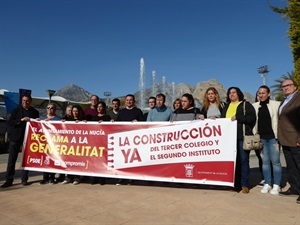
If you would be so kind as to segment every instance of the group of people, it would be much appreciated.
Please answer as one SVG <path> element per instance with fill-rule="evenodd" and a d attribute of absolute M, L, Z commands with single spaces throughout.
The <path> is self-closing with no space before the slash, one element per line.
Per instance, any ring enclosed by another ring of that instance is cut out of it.
<path fill-rule="evenodd" d="M 226 102 L 221 101 L 218 91 L 213 87 L 209 87 L 204 94 L 201 110 L 195 106 L 195 101 L 191 94 L 183 94 L 181 98 L 174 101 L 172 109 L 165 105 L 166 97 L 162 92 L 148 99 L 150 111 L 144 114 L 135 104 L 135 96 L 129 93 L 125 98 L 125 107 L 120 109 L 120 99 L 112 99 L 112 106 L 108 110 L 105 102 L 99 100 L 98 95 L 91 95 L 91 105 L 84 109 L 79 105 L 67 106 L 65 117 L 61 118 L 55 115 L 56 107 L 55 103 L 49 103 L 47 107 L 47 113 L 46 117 L 40 117 L 38 111 L 31 106 L 32 98 L 27 95 L 23 95 L 21 106 L 13 111 L 9 119 L 9 125 L 13 128 L 10 139 L 8 164 L 7 165 L 6 182 L 0 187 L 5 188 L 13 185 L 16 161 L 23 142 L 26 124 L 31 118 L 49 121 L 53 120 L 72 121 L 129 121 L 133 122 L 138 121 L 182 121 L 227 118 L 237 122 L 237 153 L 234 186 L 234 190 L 245 194 L 249 193 L 249 178 L 250 174 L 249 157 L 250 151 L 243 150 L 243 141 L 244 135 L 252 135 L 256 133 L 260 135 L 264 147 L 258 155 L 261 156 L 264 184 L 261 193 L 269 193 L 275 195 L 284 195 L 289 196 L 298 195 L 297 203 L 300 203 L 300 94 L 297 90 L 298 86 L 294 80 L 285 80 L 282 84 L 282 89 L 286 99 L 281 103 L 270 99 L 270 88 L 265 85 L 259 87 L 257 94 L 258 101 L 252 104 L 244 98 L 242 91 L 237 87 L 230 87 L 227 91 Z M 282 147 L 287 166 L 288 181 L 290 188 L 285 191 L 281 191 L 282 167 L 280 161 L 280 149 Z M 67 175 L 61 174 L 58 179 L 63 184 L 71 183 L 80 184 L 80 177 L 75 175 Z M 55 183 L 55 173 L 43 173 L 43 179 L 40 184 Z M 28 172 L 24 170 L 22 176 L 22 185 L 28 185 Z M 104 183 L 104 179 L 92 177 L 91 183 Z M 121 185 L 123 179 L 116 183 Z"/>

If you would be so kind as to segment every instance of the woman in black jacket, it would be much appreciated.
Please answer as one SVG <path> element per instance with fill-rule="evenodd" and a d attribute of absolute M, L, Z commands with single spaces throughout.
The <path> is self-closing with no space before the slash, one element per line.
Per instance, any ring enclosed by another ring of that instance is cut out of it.
<path fill-rule="evenodd" d="M 244 140 L 243 128 L 245 125 L 245 135 L 251 135 L 253 134 L 252 130 L 256 122 L 256 117 L 255 110 L 251 103 L 244 99 L 244 95 L 238 87 L 230 87 L 227 92 L 227 103 L 224 109 L 223 109 L 221 117 L 224 118 L 229 118 L 233 121 L 237 120 L 237 156 L 236 161 L 235 184 L 235 188 L 238 192 L 241 188 L 243 193 L 249 193 L 249 180 L 250 172 L 249 159 L 249 155 L 250 151 L 245 151 L 243 148 L 243 138 Z M 243 111 L 245 106 L 245 112 Z"/>

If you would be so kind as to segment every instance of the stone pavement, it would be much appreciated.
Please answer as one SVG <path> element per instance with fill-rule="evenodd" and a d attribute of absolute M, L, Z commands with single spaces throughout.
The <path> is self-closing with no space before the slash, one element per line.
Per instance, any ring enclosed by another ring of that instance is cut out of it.
<path fill-rule="evenodd" d="M 246 225 L 300 225 L 300 204 L 296 203 L 296 197 L 273 196 L 269 194 L 261 194 L 259 185 L 260 177 L 256 157 L 252 156 L 250 160 L 251 168 L 251 178 L 250 182 L 252 186 L 249 194 L 238 193 L 218 188 L 213 189 L 206 186 L 199 186 L 185 185 L 181 187 L 159 184 L 150 186 L 145 182 L 136 182 L 132 185 L 116 186 L 111 179 L 107 185 L 91 185 L 85 182 L 75 186 L 71 184 L 39 185 L 39 181 L 42 177 L 41 173 L 35 172 L 30 172 L 31 185 L 23 187 L 20 183 L 20 171 L 17 172 L 14 186 L 4 189 L 0 189 L 0 225 L 7 225 L 93 225 L 194 225 Z M 0 186 L 4 181 L 7 158 L 7 154 L 2 154 L 0 158 Z M 281 157 L 283 166 L 285 167 L 285 160 Z"/>

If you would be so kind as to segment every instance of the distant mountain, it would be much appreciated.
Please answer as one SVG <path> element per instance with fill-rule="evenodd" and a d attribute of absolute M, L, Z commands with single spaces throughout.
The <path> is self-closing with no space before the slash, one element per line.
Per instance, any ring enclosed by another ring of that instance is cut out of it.
<path fill-rule="evenodd" d="M 174 94 L 175 98 L 179 98 L 185 93 L 189 93 L 193 95 L 195 99 L 196 105 L 199 108 L 202 104 L 202 100 L 204 95 L 207 88 L 211 87 L 215 87 L 218 91 L 220 95 L 222 101 L 226 101 L 226 94 L 227 90 L 217 79 L 213 79 L 207 81 L 199 82 L 194 86 L 188 84 L 182 83 L 178 84 L 175 88 L 175 92 Z M 86 102 L 89 101 L 92 94 L 84 89 L 74 84 L 71 84 L 55 92 L 54 96 L 60 96 L 72 101 Z M 152 87 L 145 90 L 144 99 L 144 106 L 146 107 L 148 106 L 147 101 L 150 96 L 154 95 L 154 96 L 158 93 L 165 93 L 166 97 L 166 105 L 172 108 L 173 102 L 173 91 L 172 84 L 166 84 L 166 87 L 162 87 L 162 85 L 158 83 L 155 88 L 155 94 L 152 94 Z M 252 103 L 256 99 L 251 94 L 244 92 L 245 99 Z M 138 92 L 134 93 L 136 100 L 138 106 L 140 106 L 140 91 L 136 91 Z M 122 100 L 126 97 L 123 96 L 117 97 Z M 165 89 L 165 91 L 162 90 Z"/>
<path fill-rule="evenodd" d="M 54 96 L 60 96 L 66 99 L 73 101 L 82 102 L 86 102 L 90 101 L 90 96 L 91 98 L 92 94 L 84 89 L 74 84 L 71 84 L 55 92 Z"/>
<path fill-rule="evenodd" d="M 226 100 L 227 88 L 226 88 L 217 80 L 213 79 L 211 80 L 200 82 L 198 82 L 195 87 L 190 87 L 190 92 L 186 92 L 189 93 L 191 93 L 197 101 L 198 100 L 201 104 L 204 96 L 207 89 L 207 88 L 211 87 L 215 87 L 217 90 L 220 96 L 221 100 L 225 102 Z M 244 97 L 250 102 L 254 102 L 254 97 L 250 94 L 246 92 L 244 92 Z M 184 84 L 179 84 L 177 87 L 178 88 L 182 89 L 181 85 L 184 87 Z"/>
<path fill-rule="evenodd" d="M 203 97 L 207 88 L 211 87 L 215 87 L 219 93 L 221 100 L 225 102 L 226 100 L 226 96 L 227 90 L 218 80 L 214 79 L 206 81 L 200 82 L 199 82 L 194 86 L 188 84 L 182 83 L 180 83 L 176 86 L 175 91 L 175 98 L 180 98 L 184 93 L 188 93 L 192 94 L 195 100 L 196 106 L 199 107 L 202 105 Z M 166 104 L 167 106 L 172 107 L 173 103 L 172 85 L 171 84 L 167 84 L 165 90 L 166 100 Z M 144 101 L 144 106 L 146 107 L 148 106 L 147 101 L 149 97 L 153 95 L 151 90 L 153 89 L 149 88 L 145 90 Z M 252 103 L 255 99 L 251 94 L 244 92 L 245 99 Z M 140 103 L 140 91 L 139 91 L 135 93 L 135 96 L 137 100 L 137 104 L 139 107 Z M 164 91 L 162 91 L 163 87 L 159 84 L 155 87 L 157 89 L 156 93 L 164 93 Z M 156 95 L 155 93 L 154 96 Z"/>

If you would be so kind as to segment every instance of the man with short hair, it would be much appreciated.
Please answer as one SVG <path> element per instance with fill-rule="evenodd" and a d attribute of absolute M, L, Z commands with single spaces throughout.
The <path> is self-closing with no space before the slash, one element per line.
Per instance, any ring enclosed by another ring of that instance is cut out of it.
<path fill-rule="evenodd" d="M 39 112 L 31 106 L 32 102 L 32 97 L 29 95 L 22 96 L 21 106 L 17 107 L 12 113 L 8 121 L 9 126 L 11 126 L 11 130 L 9 148 L 9 153 L 7 166 L 6 177 L 6 182 L 1 185 L 1 188 L 6 188 L 12 186 L 14 180 L 15 170 L 15 166 L 21 146 L 22 146 L 24 138 L 26 126 L 26 123 L 30 121 L 31 118 L 35 119 L 39 119 Z M 28 171 L 23 170 L 21 180 L 23 186 L 28 185 Z"/>
<path fill-rule="evenodd" d="M 125 108 L 123 108 L 119 111 L 118 116 L 116 121 L 133 121 L 131 122 L 139 121 L 143 121 L 143 114 L 141 110 L 135 106 L 135 99 L 134 95 L 130 94 L 128 94 L 125 98 Z"/>
<path fill-rule="evenodd" d="M 278 194 L 285 196 L 289 196 L 298 195 L 296 202 L 300 204 L 300 93 L 297 91 L 298 85 L 295 81 L 288 79 L 283 82 L 281 87 L 285 96 L 285 100 L 281 104 L 279 108 L 278 125 L 278 140 L 282 147 L 286 162 L 287 166 L 288 180 L 290 187 L 287 191 L 281 192 Z"/>
<path fill-rule="evenodd" d="M 135 96 L 131 94 L 128 94 L 125 98 L 125 108 L 123 108 L 119 111 L 118 116 L 116 121 L 123 121 L 132 122 L 143 121 L 143 114 L 141 110 L 135 106 Z M 119 179 L 116 185 L 120 185 L 123 183 L 124 183 L 122 179 Z M 127 183 L 130 184 L 132 180 L 128 180 Z"/>
<path fill-rule="evenodd" d="M 98 115 L 97 106 L 99 102 L 99 97 L 96 95 L 92 95 L 90 99 L 90 106 L 84 109 L 84 116 L 85 120 L 90 121 L 91 121 L 93 116 L 97 116 Z"/>
<path fill-rule="evenodd" d="M 84 109 L 84 119 L 87 121 L 92 121 L 94 117 L 98 115 L 97 107 L 99 102 L 99 97 L 96 95 L 92 95 L 90 99 L 90 106 Z M 98 182 L 98 178 L 94 177 L 90 177 L 90 183 L 92 184 L 96 184 Z"/>
<path fill-rule="evenodd" d="M 161 93 L 156 95 L 156 105 L 149 113 L 147 119 L 147 121 L 170 121 L 170 119 L 172 115 L 172 111 L 169 107 L 168 109 L 165 104 L 166 98 L 164 94 Z"/>
<path fill-rule="evenodd" d="M 115 121 L 116 119 L 117 121 L 117 117 L 120 109 L 120 99 L 116 98 L 115 97 L 112 101 L 112 106 L 107 112 L 107 116 L 108 114 L 111 118 L 111 119 Z"/>
<path fill-rule="evenodd" d="M 148 103 L 148 104 L 150 111 L 155 108 L 156 104 L 156 98 L 152 96 L 150 98 L 149 96 Z M 147 113 L 144 113 L 144 121 L 147 121 L 147 119 L 149 112 L 145 112 Z"/>

